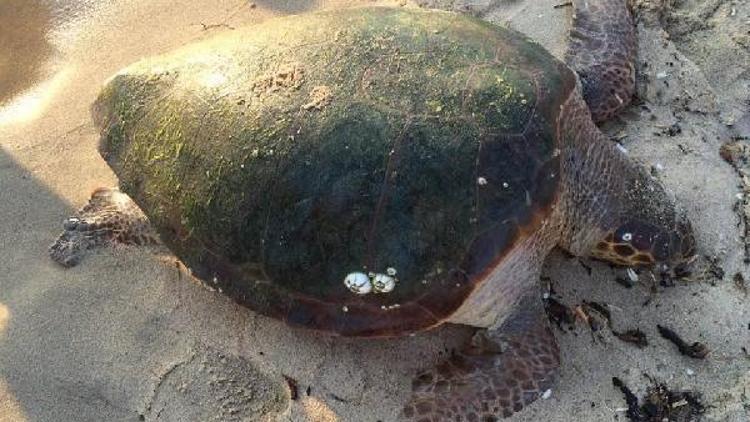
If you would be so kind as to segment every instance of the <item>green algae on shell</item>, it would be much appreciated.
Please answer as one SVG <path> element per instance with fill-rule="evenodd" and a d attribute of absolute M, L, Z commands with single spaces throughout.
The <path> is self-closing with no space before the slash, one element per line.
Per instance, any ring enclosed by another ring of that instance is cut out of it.
<path fill-rule="evenodd" d="M 516 33 L 458 14 L 404 8 L 367 8 L 330 11 L 276 19 L 228 33 L 128 67 L 108 81 L 94 107 L 95 119 L 102 129 L 101 152 L 119 177 L 122 190 L 138 202 L 171 250 L 198 276 L 253 309 L 298 325 L 349 335 L 396 335 L 436 325 L 449 316 L 527 230 L 522 229 L 548 213 L 557 192 L 556 124 L 560 103 L 574 89 L 574 74 L 540 47 Z M 398 272 L 398 283 L 386 294 L 356 295 L 343 284 L 349 273 L 385 274 L 390 267 Z"/>

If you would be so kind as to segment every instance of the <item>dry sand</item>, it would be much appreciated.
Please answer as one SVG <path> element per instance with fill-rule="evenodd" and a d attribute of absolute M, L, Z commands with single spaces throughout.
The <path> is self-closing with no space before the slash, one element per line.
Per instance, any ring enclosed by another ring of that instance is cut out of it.
<path fill-rule="evenodd" d="M 46 248 L 60 231 L 62 219 L 83 203 L 93 188 L 117 184 L 114 176 L 96 152 L 97 137 L 87 110 L 104 78 L 144 55 L 161 53 L 182 44 L 273 16 L 370 1 L 258 1 L 220 0 L 200 3 L 185 0 L 89 1 L 7 1 L 0 3 L 0 334 L 0 421 L 206 420 L 393 421 L 408 393 L 411 373 L 438 360 L 471 333 L 464 327 L 447 327 L 410 338 L 378 341 L 327 338 L 292 329 L 242 308 L 181 275 L 167 250 L 121 247 L 94 253 L 80 267 L 64 270 L 47 259 Z M 591 421 L 624 420 L 624 400 L 610 380 L 619 376 L 641 396 L 650 382 L 644 373 L 666 382 L 671 388 L 703 392 L 710 420 L 743 421 L 750 419 L 750 361 L 741 348 L 750 348 L 750 298 L 731 280 L 737 272 L 749 279 L 740 236 L 744 226 L 734 210 L 739 181 L 732 168 L 717 155 L 720 145 L 732 137 L 749 136 L 750 65 L 748 1 L 636 0 L 640 13 L 639 102 L 605 128 L 645 165 L 652 167 L 690 210 L 703 256 L 712 256 L 727 275 L 721 278 L 708 274 L 708 259 L 700 258 L 692 281 L 652 290 L 647 272 L 631 290 L 613 281 L 622 271 L 589 261 L 590 272 L 577 260 L 553 253 L 544 271 L 567 305 L 589 300 L 611 304 L 613 324 L 620 329 L 641 328 L 651 343 L 643 350 L 614 338 L 606 329 L 596 336 L 580 323 L 576 331 L 557 331 L 563 358 L 561 379 L 548 400 L 540 400 L 512 420 L 524 421 Z M 570 9 L 548 0 L 466 1 L 429 1 L 447 8 L 469 9 L 487 19 L 528 33 L 561 56 Z M 705 361 L 685 357 L 655 332 L 657 323 L 671 326 L 689 340 L 705 342 L 713 351 Z M 284 376 L 296 381 L 299 397 L 292 401 Z"/>

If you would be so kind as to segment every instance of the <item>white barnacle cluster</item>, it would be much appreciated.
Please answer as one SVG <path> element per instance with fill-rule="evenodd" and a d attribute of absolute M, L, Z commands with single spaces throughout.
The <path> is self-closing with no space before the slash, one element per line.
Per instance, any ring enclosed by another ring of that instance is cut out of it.
<path fill-rule="evenodd" d="M 353 272 L 348 274 L 344 280 L 344 285 L 352 292 L 356 294 L 363 295 L 371 293 L 388 293 L 394 290 L 397 283 L 396 270 L 392 267 L 387 269 L 385 273 L 375 273 L 371 272 L 367 274 L 360 272 Z"/>
<path fill-rule="evenodd" d="M 344 281 L 345 286 L 351 291 L 356 294 L 360 294 L 362 295 L 371 293 L 372 289 L 372 283 L 368 275 L 360 272 L 354 272 L 347 275 Z"/>
<path fill-rule="evenodd" d="M 391 291 L 395 288 L 396 280 L 394 277 L 386 274 L 375 274 L 372 278 L 373 291 L 376 293 L 387 293 Z"/>

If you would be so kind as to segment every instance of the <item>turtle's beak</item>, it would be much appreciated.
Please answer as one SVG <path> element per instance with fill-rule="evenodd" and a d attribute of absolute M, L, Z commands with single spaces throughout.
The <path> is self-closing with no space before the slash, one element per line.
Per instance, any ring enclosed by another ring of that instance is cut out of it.
<path fill-rule="evenodd" d="M 679 265 L 687 264 L 693 261 L 696 251 L 696 243 L 692 226 L 684 211 L 680 210 L 675 221 L 675 226 L 671 233 L 670 256 L 670 263 L 672 267 Z"/>
<path fill-rule="evenodd" d="M 639 228 L 631 231 L 633 232 L 631 245 L 640 250 L 650 254 L 657 269 L 661 271 L 673 270 L 679 266 L 683 267 L 694 260 L 696 249 L 696 244 L 692 225 L 685 212 L 680 209 L 676 209 L 672 224 L 661 226 L 642 223 L 630 223 Z"/>

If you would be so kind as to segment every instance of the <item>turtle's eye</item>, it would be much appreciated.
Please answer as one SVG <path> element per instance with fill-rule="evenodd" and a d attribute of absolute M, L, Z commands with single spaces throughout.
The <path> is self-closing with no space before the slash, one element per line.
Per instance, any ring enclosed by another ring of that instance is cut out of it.
<path fill-rule="evenodd" d="M 636 221 L 631 221 L 617 228 L 614 234 L 614 243 L 617 245 L 630 245 L 636 252 L 637 262 L 648 263 L 668 260 L 670 256 L 670 237 L 668 233 L 662 229 L 653 225 Z M 640 255 L 645 255 L 641 259 Z"/>

